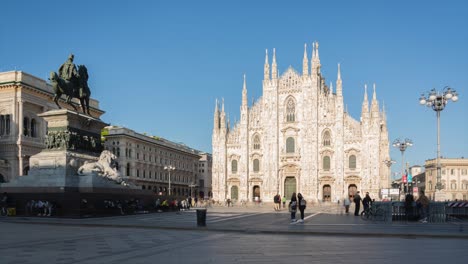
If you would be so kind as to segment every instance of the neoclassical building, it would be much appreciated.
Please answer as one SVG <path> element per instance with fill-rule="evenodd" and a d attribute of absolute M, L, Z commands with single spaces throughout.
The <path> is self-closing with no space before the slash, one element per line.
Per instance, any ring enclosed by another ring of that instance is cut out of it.
<path fill-rule="evenodd" d="M 27 175 L 29 170 L 29 157 L 38 153 L 45 147 L 44 140 L 46 133 L 47 126 L 45 122 L 38 114 L 46 111 L 53 110 L 58 108 L 53 100 L 54 94 L 53 88 L 44 80 L 24 72 L 20 71 L 11 71 L 7 72 L 0 72 L 0 183 L 10 181 L 15 177 Z M 90 111 L 93 117 L 99 117 L 105 112 L 99 109 L 99 101 L 92 99 L 90 101 Z M 72 107 L 60 100 L 62 106 L 71 110 Z M 74 98 L 74 105 L 79 108 L 79 102 Z"/>
<path fill-rule="evenodd" d="M 441 158 L 440 162 L 442 167 L 441 172 L 441 182 L 443 186 L 443 192 L 446 200 L 468 200 L 468 159 L 461 157 L 463 158 Z M 429 198 L 434 199 L 436 190 L 435 188 L 437 181 L 437 159 L 425 160 L 425 193 Z"/>
<path fill-rule="evenodd" d="M 152 190 L 156 193 L 167 195 L 169 194 L 179 196 L 204 196 L 204 180 L 200 177 L 199 168 L 200 158 L 203 156 L 196 150 L 179 143 L 172 142 L 163 138 L 145 135 L 124 127 L 114 126 L 108 126 L 103 131 L 103 135 L 105 139 L 104 147 L 117 156 L 118 164 L 118 169 L 124 178 L 147 190 Z"/>
<path fill-rule="evenodd" d="M 240 107 L 240 120 L 231 127 L 224 111 L 224 100 L 221 105 L 216 101 L 212 139 L 213 155 L 212 181 L 213 197 L 216 201 L 229 198 L 250 201 L 257 197 L 263 201 L 272 202 L 274 195 L 278 193 L 289 198 L 293 192 L 301 192 L 308 200 L 335 201 L 349 195 L 353 195 L 356 191 L 369 192 L 373 198 L 378 198 L 380 188 L 388 187 L 389 169 L 382 161 L 389 159 L 389 143 L 385 110 L 380 110 L 375 89 L 375 84 L 370 104 L 365 86 L 361 117 L 358 121 L 349 115 L 344 107 L 343 88 L 339 64 L 335 91 L 331 83 L 327 85 L 321 71 L 318 44 L 314 42 L 309 70 L 309 62 L 306 46 L 304 52 L 302 74 L 290 67 L 280 76 L 277 66 L 275 49 L 273 49 L 272 62 L 270 66 L 267 49 L 264 67 L 263 96 L 249 107 L 247 100 L 247 89 L 245 77 L 242 92 L 242 103 Z"/>

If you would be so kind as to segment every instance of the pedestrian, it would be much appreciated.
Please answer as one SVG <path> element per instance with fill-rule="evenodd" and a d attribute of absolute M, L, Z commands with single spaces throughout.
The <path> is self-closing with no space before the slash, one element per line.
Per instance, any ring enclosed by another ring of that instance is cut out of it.
<path fill-rule="evenodd" d="M 427 223 L 428 213 L 429 200 L 426 195 L 425 197 L 424 191 L 420 191 L 420 195 L 416 202 L 418 207 L 420 211 L 421 217 L 420 222 L 425 223 Z"/>
<path fill-rule="evenodd" d="M 291 223 L 292 223 L 296 222 L 296 218 L 297 202 L 296 194 L 295 191 L 292 195 L 289 205 L 289 210 L 291 214 Z"/>
<path fill-rule="evenodd" d="M 274 196 L 274 210 L 276 211 L 280 211 L 281 196 L 278 194 Z"/>
<path fill-rule="evenodd" d="M 282 201 L 283 208 L 285 208 L 286 201 L 286 197 L 284 195 L 281 201 Z"/>
<path fill-rule="evenodd" d="M 348 214 L 349 214 L 349 210 L 350 204 L 351 203 L 349 197 L 345 197 L 343 203 L 343 204 L 345 208 L 345 213 Z"/>
<path fill-rule="evenodd" d="M 369 194 L 369 192 L 366 192 L 366 196 L 365 197 L 362 201 L 363 207 L 364 207 L 364 211 L 368 211 L 371 204 L 372 200 Z"/>
<path fill-rule="evenodd" d="M 405 197 L 405 205 L 404 203 L 405 211 L 406 221 L 413 220 L 414 216 L 413 215 L 413 206 L 414 198 L 412 194 L 410 193 L 408 193 Z"/>
<path fill-rule="evenodd" d="M 355 212 L 354 214 L 355 216 L 359 216 L 360 207 L 361 201 L 362 200 L 359 194 L 360 193 L 358 190 L 354 197 L 355 208 Z"/>
<path fill-rule="evenodd" d="M 4 192 L 2 197 L 0 201 L 0 205 L 1 215 L 6 215 L 4 216 L 8 215 L 8 209 L 7 211 L 8 205 L 8 196 L 7 192 Z"/>
<path fill-rule="evenodd" d="M 301 215 L 301 219 L 298 221 L 301 223 L 305 222 L 304 221 L 304 211 L 306 207 L 307 202 L 306 201 L 300 192 L 297 196 L 298 200 L 299 210 Z"/>

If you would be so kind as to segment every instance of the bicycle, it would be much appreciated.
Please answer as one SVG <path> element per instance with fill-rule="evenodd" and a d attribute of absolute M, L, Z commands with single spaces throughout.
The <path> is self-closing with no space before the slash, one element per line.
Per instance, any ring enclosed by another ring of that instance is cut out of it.
<path fill-rule="evenodd" d="M 1 206 L 0 211 L 0 216 L 8 216 L 8 211 L 6 206 Z"/>
<path fill-rule="evenodd" d="M 386 220 L 386 216 L 385 212 L 382 208 L 378 208 L 375 206 L 370 206 L 368 209 L 361 212 L 361 218 L 366 221 L 368 220 L 375 221 L 384 221 Z"/>

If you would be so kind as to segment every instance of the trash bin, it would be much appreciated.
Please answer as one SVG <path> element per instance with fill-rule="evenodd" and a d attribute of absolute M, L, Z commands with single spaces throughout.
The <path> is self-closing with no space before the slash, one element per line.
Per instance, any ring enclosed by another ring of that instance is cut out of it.
<path fill-rule="evenodd" d="M 197 226 L 206 226 L 206 213 L 207 209 L 203 208 L 198 208 L 196 209 L 197 217 Z"/>

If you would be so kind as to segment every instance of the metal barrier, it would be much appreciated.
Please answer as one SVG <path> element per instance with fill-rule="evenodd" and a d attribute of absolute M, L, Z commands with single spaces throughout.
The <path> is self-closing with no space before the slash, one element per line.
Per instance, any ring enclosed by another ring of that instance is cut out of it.
<path fill-rule="evenodd" d="M 428 209 L 428 222 L 435 223 L 443 223 L 452 219 L 457 218 L 468 218 L 468 202 L 430 202 Z M 405 202 L 394 201 L 392 202 L 375 202 L 372 204 L 378 208 L 382 208 L 386 214 L 385 221 L 415 221 L 420 219 L 421 214 L 420 209 L 414 201 L 410 206 L 405 206 Z"/>
<path fill-rule="evenodd" d="M 392 206 L 391 202 L 373 202 L 372 206 L 375 206 L 379 211 L 381 208 L 384 213 L 383 221 L 386 222 L 392 222 Z"/>
<path fill-rule="evenodd" d="M 468 202 L 448 202 L 445 208 L 447 216 L 451 217 L 462 218 L 468 218 Z"/>
<path fill-rule="evenodd" d="M 446 215 L 445 206 L 445 202 L 431 202 L 429 205 L 429 214 L 428 221 L 432 223 L 441 223 L 446 222 Z"/>

